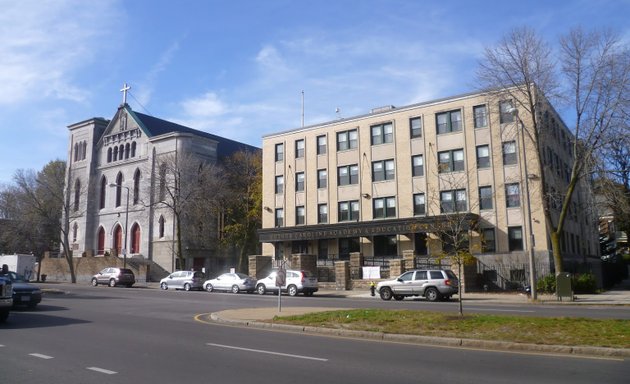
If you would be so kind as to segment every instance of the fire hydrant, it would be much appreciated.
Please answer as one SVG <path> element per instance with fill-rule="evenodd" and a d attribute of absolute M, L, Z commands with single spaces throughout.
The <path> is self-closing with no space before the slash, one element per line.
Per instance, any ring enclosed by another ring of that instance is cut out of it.
<path fill-rule="evenodd" d="M 370 288 L 371 296 L 375 296 L 376 283 L 375 285 L 374 281 L 371 281 L 370 284 Z"/>

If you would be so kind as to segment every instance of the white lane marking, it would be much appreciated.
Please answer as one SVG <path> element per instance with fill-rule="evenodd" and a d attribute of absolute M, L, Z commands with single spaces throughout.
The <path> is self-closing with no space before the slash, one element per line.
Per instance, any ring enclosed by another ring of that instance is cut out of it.
<path fill-rule="evenodd" d="M 86 369 L 90 370 L 106 374 L 113 375 L 111 374 L 116 374 L 117 372 L 101 368 L 95 367 L 89 367 Z"/>
<path fill-rule="evenodd" d="M 50 356 L 37 353 L 32 353 L 28 355 L 43 359 L 51 359 L 54 357 Z"/>
<path fill-rule="evenodd" d="M 225 345 L 210 343 L 206 343 L 206 345 L 224 348 L 239 350 L 251 352 L 268 354 L 280 356 L 291 357 L 301 359 L 321 361 L 328 361 L 328 359 L 305 356 L 300 355 L 288 354 L 270 351 L 261 350 L 255 349 L 244 348 L 240 347 Z"/>

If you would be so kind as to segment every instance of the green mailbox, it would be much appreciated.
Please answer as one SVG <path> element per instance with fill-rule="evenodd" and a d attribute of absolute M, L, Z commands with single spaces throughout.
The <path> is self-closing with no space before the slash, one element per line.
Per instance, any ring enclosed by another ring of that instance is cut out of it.
<path fill-rule="evenodd" d="M 572 282 L 571 274 L 567 272 L 561 272 L 556 275 L 556 291 L 557 298 L 560 302 L 564 298 L 568 298 L 571 301 L 573 301 L 573 297 Z"/>

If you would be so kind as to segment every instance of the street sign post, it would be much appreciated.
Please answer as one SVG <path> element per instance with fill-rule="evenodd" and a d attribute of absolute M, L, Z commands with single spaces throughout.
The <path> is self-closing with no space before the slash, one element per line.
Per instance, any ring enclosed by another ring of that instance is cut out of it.
<path fill-rule="evenodd" d="M 283 263 L 277 272 L 276 276 L 276 280 L 275 283 L 278 288 L 278 312 L 281 312 L 282 307 L 281 304 L 282 288 L 286 283 L 286 271 L 284 267 L 284 263 Z"/>

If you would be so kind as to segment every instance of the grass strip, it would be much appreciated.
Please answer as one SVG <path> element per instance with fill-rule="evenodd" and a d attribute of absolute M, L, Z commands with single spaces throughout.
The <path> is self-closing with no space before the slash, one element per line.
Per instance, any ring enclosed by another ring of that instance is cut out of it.
<path fill-rule="evenodd" d="M 471 314 L 461 317 L 457 315 L 426 311 L 365 309 L 356 309 L 313 313 L 302 315 L 281 317 L 275 316 L 272 322 L 277 323 L 351 330 L 380 332 L 394 334 L 403 334 L 502 341 L 548 345 L 591 346 L 599 347 L 630 348 L 630 320 L 571 318 L 563 317 L 549 318 L 499 315 Z"/>

